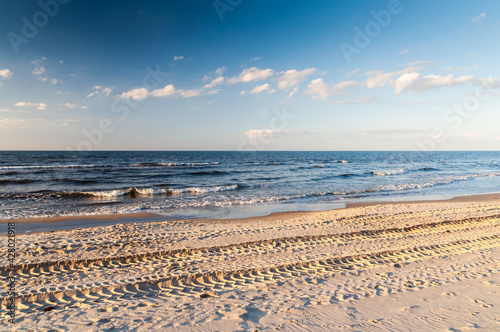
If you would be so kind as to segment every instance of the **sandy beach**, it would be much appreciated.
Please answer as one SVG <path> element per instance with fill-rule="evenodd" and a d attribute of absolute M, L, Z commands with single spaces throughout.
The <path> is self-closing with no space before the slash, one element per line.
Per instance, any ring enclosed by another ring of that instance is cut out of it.
<path fill-rule="evenodd" d="M 500 331 L 500 65 L 500 44 L 492 42 L 500 37 L 500 1 L 371 1 L 261 1 L 222 0 L 200 1 L 96 1 L 34 0 L 3 1 L 0 13 L 0 177 L 0 331 L 101 331 L 256 332 L 269 331 L 430 332 Z"/>
<path fill-rule="evenodd" d="M 263 217 L 227 220 L 199 220 L 129 223 L 69 230 L 17 235 L 15 269 L 17 300 L 16 323 L 13 327 L 3 314 L 0 328 L 38 331 L 49 330 L 95 331 L 116 330 L 227 331 L 270 330 L 299 331 L 337 330 L 354 331 L 466 331 L 480 328 L 491 331 L 500 329 L 500 194 L 459 198 L 446 201 L 397 202 L 388 204 L 360 204 L 342 209 L 319 212 L 294 212 L 278 213 Z M 9 264 L 4 253 L 1 263 L 2 289 L 6 290 Z M 5 312 L 7 300 L 3 290 L 1 302 Z"/>

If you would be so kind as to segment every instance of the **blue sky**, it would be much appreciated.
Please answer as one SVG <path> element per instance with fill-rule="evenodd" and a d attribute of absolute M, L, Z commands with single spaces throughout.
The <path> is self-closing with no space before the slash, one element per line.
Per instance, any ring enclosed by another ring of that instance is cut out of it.
<path fill-rule="evenodd" d="M 498 150 L 500 146 L 500 89 L 499 47 L 500 31 L 500 4 L 495 1 L 465 2 L 439 1 L 319 1 L 309 2 L 232 0 L 196 1 L 95 1 L 41 0 L 37 1 L 3 1 L 0 17 L 0 149 L 59 150 Z"/>

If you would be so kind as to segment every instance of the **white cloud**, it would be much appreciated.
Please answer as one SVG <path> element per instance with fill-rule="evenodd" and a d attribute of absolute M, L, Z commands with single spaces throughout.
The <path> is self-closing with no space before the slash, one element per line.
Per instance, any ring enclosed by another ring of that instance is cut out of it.
<path fill-rule="evenodd" d="M 366 73 L 368 76 L 365 83 L 367 88 L 370 89 L 377 87 L 381 87 L 385 86 L 389 84 L 392 77 L 396 76 L 400 72 L 386 73 L 384 71 L 378 70 L 373 70 L 375 71 L 370 71 Z"/>
<path fill-rule="evenodd" d="M 466 67 L 458 66 L 452 67 L 454 66 L 445 67 L 443 70 L 446 72 L 456 71 L 461 70 L 465 71 L 476 70 L 480 68 L 481 67 L 477 64 L 475 64 L 471 67 Z"/>
<path fill-rule="evenodd" d="M 320 78 L 319 78 L 310 82 L 307 89 L 304 93 L 307 94 L 312 94 L 314 99 L 320 98 L 324 101 L 330 94 L 330 86 L 326 83 Z"/>
<path fill-rule="evenodd" d="M 293 87 L 299 84 L 305 80 L 309 76 L 315 73 L 318 70 L 315 68 L 308 68 L 302 71 L 292 70 L 288 70 L 281 75 L 277 78 L 278 82 L 278 89 L 284 89 Z"/>
<path fill-rule="evenodd" d="M 365 82 L 366 88 L 371 89 L 377 87 L 382 87 L 394 84 L 394 77 L 402 75 L 406 73 L 415 72 L 419 71 L 425 67 L 435 65 L 433 62 L 427 61 L 415 61 L 408 64 L 408 67 L 401 70 L 396 71 L 392 72 L 385 72 L 381 70 L 377 70 L 369 71 L 364 74 L 368 76 Z"/>
<path fill-rule="evenodd" d="M 184 56 L 174 56 L 173 59 L 175 61 L 181 60 L 184 59 Z"/>
<path fill-rule="evenodd" d="M 40 59 L 34 60 L 30 62 L 35 65 L 35 68 L 32 73 L 37 76 L 38 76 L 38 80 L 42 81 L 43 82 L 47 82 L 47 81 L 54 85 L 59 83 L 63 83 L 63 81 L 59 79 L 54 78 L 50 79 L 46 76 L 47 72 L 45 68 L 45 63 L 48 59 L 45 57 L 41 57 Z"/>
<path fill-rule="evenodd" d="M 434 63 L 426 61 L 417 61 L 407 64 L 410 66 L 399 71 L 389 72 L 385 72 L 380 70 L 370 71 L 366 72 L 367 78 L 364 85 L 369 89 L 377 87 L 393 86 L 397 95 L 403 92 L 412 90 L 417 92 L 421 92 L 432 89 L 437 89 L 441 87 L 448 87 L 471 83 L 481 84 L 481 80 L 476 79 L 474 76 L 462 76 L 455 78 L 451 74 L 446 76 L 436 75 L 423 75 L 418 72 L 426 66 L 436 65 Z M 465 68 L 457 66 L 455 67 L 446 67 L 443 71 L 464 70 L 478 69 L 478 65 L 471 68 Z"/>
<path fill-rule="evenodd" d="M 36 109 L 41 110 L 45 110 L 47 109 L 47 105 L 43 103 L 35 103 L 23 102 L 19 102 L 14 105 L 14 106 L 23 107 L 36 107 Z"/>
<path fill-rule="evenodd" d="M 484 78 L 480 79 L 477 81 L 478 85 L 484 88 L 488 89 L 499 88 L 500 86 L 500 80 L 495 78 L 489 77 L 488 78 Z"/>
<path fill-rule="evenodd" d="M 139 100 L 144 99 L 148 97 L 149 92 L 146 88 L 142 87 L 143 88 L 135 88 L 129 91 L 125 92 L 122 93 L 119 97 L 119 98 L 128 99 Z"/>
<path fill-rule="evenodd" d="M 69 119 L 65 119 L 61 120 L 55 120 L 61 124 L 59 125 L 66 126 L 67 126 L 71 124 L 71 123 L 75 123 L 80 122 L 79 120 Z"/>
<path fill-rule="evenodd" d="M 253 130 L 249 130 L 243 133 L 245 135 L 249 138 L 260 138 L 258 137 L 266 138 L 284 136 L 299 136 L 304 134 L 304 131 L 300 130 L 283 130 L 261 129 L 255 129 Z"/>
<path fill-rule="evenodd" d="M 471 22 L 476 23 L 479 25 L 480 25 L 485 18 L 486 16 L 486 14 L 484 12 L 474 17 L 471 21 Z"/>
<path fill-rule="evenodd" d="M 179 96 L 183 98 L 189 98 L 204 95 L 213 95 L 218 93 L 222 90 L 214 88 L 223 84 L 229 80 L 225 77 L 223 75 L 227 69 L 226 67 L 218 67 L 215 71 L 207 73 L 203 78 L 203 82 L 208 82 L 199 88 L 189 89 L 178 89 L 170 84 L 162 88 L 150 91 L 143 87 L 139 88 L 135 88 L 120 94 L 117 98 L 128 98 L 136 100 L 139 100 L 151 97 Z M 257 68 L 250 68 L 250 69 L 242 72 L 239 77 L 233 79 L 233 81 L 238 80 L 247 81 L 256 80 L 249 76 L 253 75 L 256 77 L 261 77 L 266 75 L 267 71 L 253 70 Z M 275 90 L 269 90 L 269 94 L 275 92 Z M 95 94 L 95 92 L 89 95 L 89 97 Z M 102 88 L 97 86 L 94 89 Z"/>
<path fill-rule="evenodd" d="M 23 111 L 8 109 L 0 109 L 0 112 L 21 112 Z"/>
<path fill-rule="evenodd" d="M 351 81 L 344 81 L 337 84 L 332 87 L 332 93 L 342 93 L 345 89 L 353 87 L 359 84 L 357 83 L 359 82 Z"/>
<path fill-rule="evenodd" d="M 147 97 L 149 93 L 149 95 L 155 97 L 162 97 L 172 95 L 176 93 L 176 90 L 174 86 L 170 84 L 171 85 L 168 85 L 163 88 L 154 90 L 150 92 L 148 92 L 148 90 L 144 88 L 141 89 L 144 89 L 146 91 L 146 95 L 142 98 L 138 98 L 138 99 L 142 99 Z"/>
<path fill-rule="evenodd" d="M 194 89 L 188 90 L 176 89 L 173 85 L 169 84 L 163 88 L 150 91 L 143 87 L 141 88 L 135 88 L 129 91 L 125 92 L 118 96 L 118 98 L 130 99 L 137 100 L 141 100 L 150 97 L 163 97 L 167 96 L 178 95 L 184 98 L 188 98 L 201 95 L 202 89 Z"/>
<path fill-rule="evenodd" d="M 4 128 L 5 129 L 10 128 L 14 128 L 21 127 L 25 122 L 25 120 L 19 119 L 0 119 L 0 128 Z"/>
<path fill-rule="evenodd" d="M 1 70 L 0 71 L 0 77 L 3 79 L 10 79 L 8 78 L 12 77 L 13 73 L 8 69 L 3 69 Z"/>
<path fill-rule="evenodd" d="M 359 73 L 360 71 L 359 67 L 358 69 L 353 70 L 345 74 L 346 77 L 348 78 L 354 75 Z"/>
<path fill-rule="evenodd" d="M 248 82 L 257 81 L 261 80 L 266 79 L 274 74 L 274 71 L 271 69 L 259 69 L 256 67 L 250 67 L 252 68 L 244 69 L 238 76 L 228 79 L 228 83 L 230 84 L 234 84 L 240 82 Z"/>
<path fill-rule="evenodd" d="M 31 61 L 32 64 L 42 63 L 46 61 L 47 59 L 46 57 L 42 56 L 40 59 L 34 60 Z"/>
<path fill-rule="evenodd" d="M 225 66 L 224 67 L 220 67 L 215 70 L 215 74 L 218 76 L 222 76 L 227 69 Z"/>
<path fill-rule="evenodd" d="M 487 133 L 471 132 L 467 132 L 467 133 L 455 135 L 455 137 L 460 138 L 461 138 L 472 141 L 500 141 L 500 135 L 496 134 Z"/>
<path fill-rule="evenodd" d="M 43 103 L 38 103 L 37 108 L 39 110 L 45 110 L 47 109 L 47 105 Z"/>
<path fill-rule="evenodd" d="M 405 49 L 401 51 L 400 54 L 408 54 L 409 53 L 409 49 Z"/>
<path fill-rule="evenodd" d="M 82 106 L 75 104 L 70 103 L 66 103 L 62 105 L 64 106 L 71 109 L 74 108 L 87 109 L 87 106 Z"/>
<path fill-rule="evenodd" d="M 261 59 L 261 57 L 253 57 L 255 58 L 250 58 L 250 61 L 257 61 Z"/>
<path fill-rule="evenodd" d="M 294 88 L 289 94 L 287 97 L 287 99 L 291 99 L 293 95 L 297 93 L 298 91 L 298 87 L 294 87 Z"/>
<path fill-rule="evenodd" d="M 446 76 L 434 75 L 430 75 L 424 76 L 416 72 L 412 72 L 410 73 L 406 73 L 400 76 L 394 83 L 395 89 L 395 93 L 398 94 L 402 92 L 412 90 L 417 92 L 421 92 L 432 89 L 436 89 L 442 87 L 447 87 L 459 85 L 469 83 L 475 81 L 475 78 L 472 76 L 462 76 L 455 78 L 451 74 Z"/>
<path fill-rule="evenodd" d="M 34 60 L 30 62 L 35 65 L 35 68 L 32 73 L 35 75 L 40 75 L 44 73 L 46 71 L 44 65 L 47 59 L 46 57 L 41 57 L 40 59 Z"/>
<path fill-rule="evenodd" d="M 46 71 L 44 67 L 42 66 L 36 66 L 32 73 L 35 75 L 40 75 L 44 73 Z"/>
<path fill-rule="evenodd" d="M 198 96 L 202 93 L 201 92 L 199 89 L 192 89 L 190 90 L 179 90 L 179 95 L 185 98 L 188 98 Z"/>
<path fill-rule="evenodd" d="M 100 86 L 95 86 L 91 89 L 95 90 L 93 92 L 86 96 L 86 98 L 89 98 L 93 96 L 97 96 L 101 97 L 102 96 L 106 97 L 110 95 L 112 91 L 112 88 Z"/>
<path fill-rule="evenodd" d="M 344 81 L 339 83 L 332 86 L 326 83 L 320 78 L 313 80 L 309 83 L 307 90 L 303 93 L 313 95 L 313 99 L 320 99 L 325 100 L 328 96 L 343 93 L 345 89 L 358 85 L 358 83 L 354 81 Z"/>
<path fill-rule="evenodd" d="M 203 82 L 206 82 L 210 80 L 216 79 L 222 76 L 227 69 L 225 66 L 224 67 L 220 67 L 215 70 L 214 72 L 210 72 L 203 77 Z"/>
<path fill-rule="evenodd" d="M 415 67 L 424 63 L 421 62 L 415 62 L 411 63 L 417 66 L 411 66 L 407 68 L 397 71 L 391 72 L 385 72 L 381 70 L 368 71 L 366 74 L 368 77 L 365 82 L 367 88 L 370 89 L 377 87 L 383 87 L 394 83 L 393 77 L 402 75 L 409 72 L 413 72 L 421 69 L 421 67 Z"/>
<path fill-rule="evenodd" d="M 38 122 L 47 123 L 46 119 L 38 118 L 30 118 L 26 119 L 0 119 L 0 128 L 28 128 L 28 124 L 34 122 Z M 59 120 L 53 120 L 56 121 L 61 121 Z"/>
<path fill-rule="evenodd" d="M 203 86 L 203 89 L 207 89 L 212 88 L 218 85 L 223 84 L 223 83 L 225 79 L 223 76 L 218 76 L 220 77 L 215 78 L 209 83 Z"/>
<path fill-rule="evenodd" d="M 267 84 L 259 85 L 256 86 L 248 93 L 253 94 L 257 94 L 266 91 L 270 94 L 276 92 L 276 90 L 270 88 L 269 84 L 265 83 Z"/>

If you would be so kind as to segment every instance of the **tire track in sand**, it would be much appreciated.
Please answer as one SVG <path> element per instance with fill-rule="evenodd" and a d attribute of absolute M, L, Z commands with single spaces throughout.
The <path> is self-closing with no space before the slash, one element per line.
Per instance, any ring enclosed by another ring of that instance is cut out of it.
<path fill-rule="evenodd" d="M 500 219 L 500 215 L 493 215 L 489 216 L 462 219 L 458 220 L 448 220 L 405 227 L 397 227 L 373 230 L 365 230 L 345 233 L 341 233 L 275 238 L 230 244 L 221 246 L 217 246 L 194 248 L 176 249 L 172 250 L 151 252 L 140 254 L 122 256 L 104 257 L 92 259 L 72 260 L 51 261 L 23 264 L 18 265 L 10 268 L 6 266 L 0 266 L 0 272 L 3 277 L 6 272 L 12 269 L 16 270 L 21 274 L 45 274 L 50 272 L 74 270 L 79 267 L 87 269 L 104 267 L 107 264 L 125 265 L 144 262 L 145 260 L 169 258 L 172 257 L 182 259 L 192 259 L 195 254 L 204 254 L 214 252 L 222 254 L 225 253 L 233 253 L 236 249 L 245 250 L 250 250 L 254 248 L 259 248 L 264 245 L 273 244 L 277 246 L 285 245 L 283 246 L 299 245 L 307 241 L 317 241 L 309 244 L 320 244 L 324 242 L 332 241 L 339 242 L 339 240 L 347 241 L 354 240 L 362 240 L 371 238 L 408 235 L 411 233 L 416 233 L 434 230 L 438 232 L 445 231 L 453 231 L 463 226 L 474 224 L 476 228 L 480 222 L 498 222 Z M 38 272 L 34 269 L 46 269 Z"/>
<path fill-rule="evenodd" d="M 239 269 L 235 271 L 188 274 L 175 277 L 161 278 L 154 280 L 113 285 L 104 284 L 95 287 L 61 291 L 49 292 L 20 296 L 16 299 L 20 310 L 43 308 L 50 306 L 70 306 L 84 302 L 107 302 L 114 303 L 132 298 L 175 296 L 195 296 L 208 293 L 214 294 L 230 290 L 236 287 L 244 287 L 285 278 L 299 277 L 305 275 L 332 273 L 345 270 L 367 269 L 384 265 L 410 261 L 438 255 L 453 254 L 495 247 L 500 245 L 500 234 L 466 241 L 457 241 L 446 244 L 418 247 L 396 251 L 386 251 L 360 255 L 356 255 L 305 262 L 292 263 L 263 269 Z"/>
<path fill-rule="evenodd" d="M 424 258 L 428 256 L 457 253 L 467 250 L 492 247 L 500 245 L 500 234 L 473 239 L 451 242 L 446 244 L 423 246 L 394 251 L 386 251 L 341 257 L 283 264 L 260 269 L 237 268 L 229 271 L 211 271 L 204 273 L 187 273 L 175 276 L 157 275 L 136 280 L 126 279 L 117 284 L 107 282 L 91 285 L 80 285 L 70 289 L 51 287 L 44 289 L 38 289 L 36 293 L 21 294 L 17 299 L 22 309 L 52 306 L 69 305 L 91 301 L 117 302 L 132 297 L 142 297 L 198 295 L 202 292 L 219 292 L 264 282 L 310 274 L 330 273 L 338 270 L 370 268 L 387 264 Z M 225 246 L 182 250 L 176 252 L 182 260 L 190 255 L 228 250 L 233 255 L 235 247 L 246 251 L 249 246 L 262 247 L 266 244 L 289 242 L 298 246 L 312 245 L 306 241 L 317 240 L 363 240 L 369 237 L 373 237 L 399 234 L 406 235 L 413 232 L 420 232 L 435 229 L 442 231 L 451 231 L 465 225 L 474 223 L 475 228 L 480 222 L 498 222 L 498 216 L 485 217 L 425 224 L 408 227 L 325 235 L 263 240 Z M 49 276 L 55 273 L 63 273 L 68 270 L 54 262 L 47 262 L 38 268 L 43 269 L 43 275 Z M 136 257 L 138 263 L 147 261 L 153 257 L 160 257 L 159 252 L 155 255 L 144 255 Z M 105 259 L 96 259 L 87 264 L 105 263 Z M 1 299 L 2 307 L 6 299 Z M 115 258 L 114 261 L 123 262 Z M 61 268 L 56 272 L 56 267 Z"/>

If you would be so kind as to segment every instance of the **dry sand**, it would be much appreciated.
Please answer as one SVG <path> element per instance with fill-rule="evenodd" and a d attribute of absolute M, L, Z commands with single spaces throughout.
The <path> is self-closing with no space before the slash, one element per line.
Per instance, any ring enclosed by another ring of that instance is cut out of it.
<path fill-rule="evenodd" d="M 500 195 L 492 195 L 436 202 L 373 204 L 323 212 L 278 213 L 265 217 L 230 220 L 203 220 L 133 223 L 74 230 L 17 235 L 16 284 L 18 306 L 16 324 L 12 327 L 3 314 L 0 329 L 97 331 L 114 330 L 235 331 L 260 330 L 309 331 L 467 331 L 479 328 L 489 331 L 500 331 Z M 7 288 L 8 263 L 3 244 L 0 264 L 2 291 Z M 0 300 L 5 313 L 4 290 Z"/>

